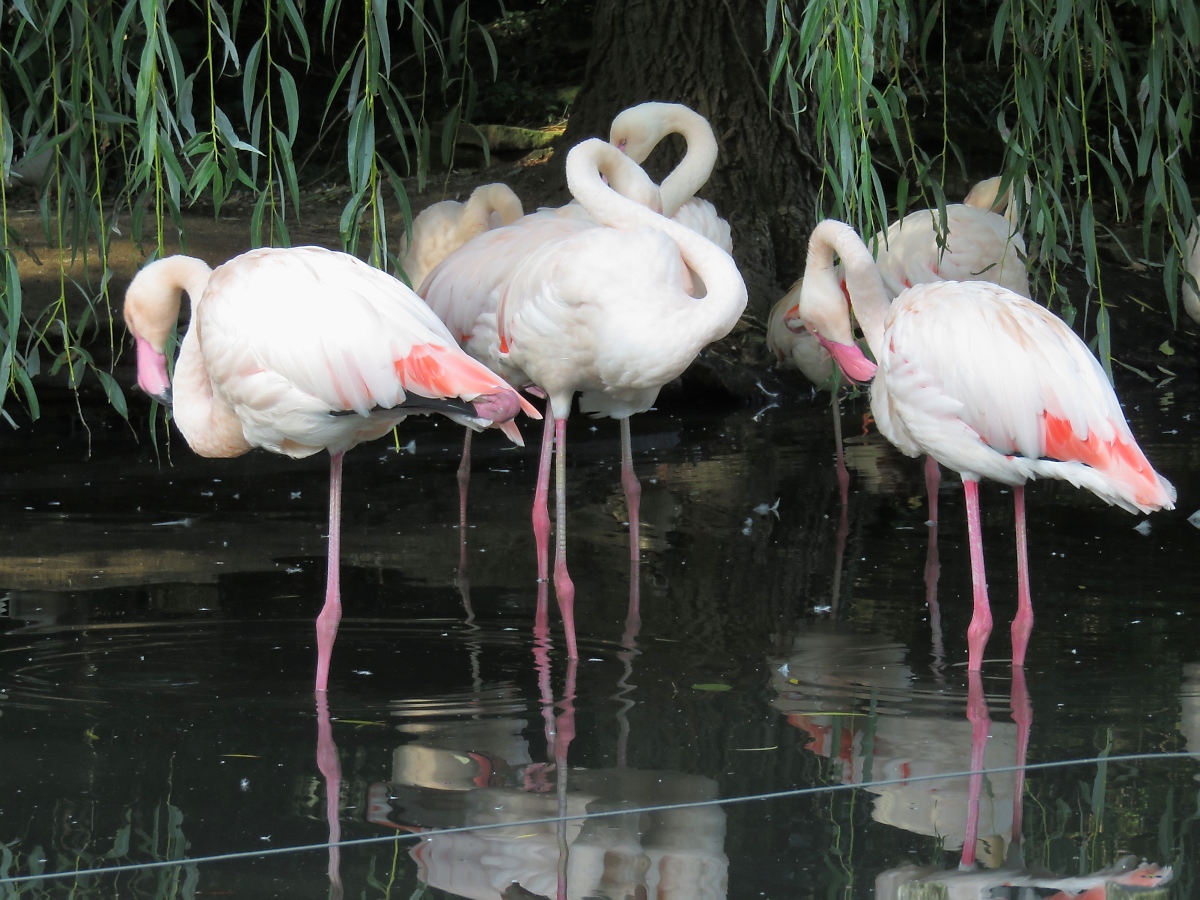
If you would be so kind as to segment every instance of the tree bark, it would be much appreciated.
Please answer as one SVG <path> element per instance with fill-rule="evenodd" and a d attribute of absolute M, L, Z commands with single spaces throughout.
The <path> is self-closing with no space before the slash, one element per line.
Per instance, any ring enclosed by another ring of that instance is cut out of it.
<path fill-rule="evenodd" d="M 708 117 L 721 148 L 714 174 L 702 193 L 731 224 L 735 256 L 748 286 L 750 300 L 743 324 L 758 332 L 771 306 L 803 271 L 808 235 L 815 221 L 815 203 L 819 174 L 812 131 L 803 117 L 797 133 L 790 113 L 783 112 L 782 85 L 773 105 L 768 96 L 770 58 L 763 52 L 765 3 L 758 0 L 692 0 L 686 3 L 657 0 L 597 0 L 593 44 L 583 84 L 556 156 L 562 162 L 566 149 L 591 136 L 607 137 L 612 118 L 622 109 L 649 100 L 680 102 Z M 661 148 L 648 160 L 648 171 L 659 181 L 679 160 L 684 144 L 676 137 L 665 153 Z"/>

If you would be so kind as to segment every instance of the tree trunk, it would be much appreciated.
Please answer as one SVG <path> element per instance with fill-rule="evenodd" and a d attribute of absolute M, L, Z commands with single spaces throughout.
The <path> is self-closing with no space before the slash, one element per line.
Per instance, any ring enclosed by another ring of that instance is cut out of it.
<path fill-rule="evenodd" d="M 774 105 L 768 99 L 769 59 L 764 52 L 764 3 L 759 0 L 694 0 L 684 3 L 655 0 L 597 0 L 593 43 L 583 84 L 556 156 L 562 162 L 565 149 L 590 136 L 607 137 L 610 122 L 621 109 L 649 100 L 680 102 L 708 117 L 721 149 L 712 178 L 701 192 L 731 224 L 735 256 L 749 289 L 749 303 L 743 324 L 728 347 L 745 361 L 763 359 L 761 326 L 772 305 L 803 271 L 808 235 L 815 221 L 815 202 L 819 173 L 812 130 L 802 117 L 799 134 L 778 98 L 786 97 L 781 84 Z M 659 181 L 680 158 L 684 143 L 675 137 L 666 152 L 658 150 L 648 162 L 648 172 Z"/>

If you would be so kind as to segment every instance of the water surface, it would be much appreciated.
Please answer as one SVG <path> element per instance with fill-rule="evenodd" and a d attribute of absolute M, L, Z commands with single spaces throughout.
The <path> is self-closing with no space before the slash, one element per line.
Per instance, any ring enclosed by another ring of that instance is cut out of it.
<path fill-rule="evenodd" d="M 1016 594 L 1011 492 L 984 486 L 984 529 L 996 627 L 978 685 L 965 672 L 970 583 L 961 485 L 945 477 L 934 544 L 927 524 L 921 467 L 862 429 L 863 401 L 844 407 L 853 485 L 844 520 L 834 475 L 829 411 L 822 401 L 649 413 L 634 419 L 635 463 L 644 485 L 639 569 L 632 574 L 615 422 L 571 419 L 569 564 L 576 581 L 581 660 L 569 666 L 550 590 L 550 635 L 535 636 L 536 575 L 529 509 L 536 466 L 537 425 L 525 427 L 530 449 L 508 448 L 496 433 L 476 440 L 465 546 L 458 525 L 457 467 L 462 431 L 447 422 L 408 420 L 398 449 L 383 440 L 346 456 L 342 585 L 345 616 L 334 653 L 327 709 L 313 700 L 314 618 L 324 595 L 327 457 L 293 461 L 258 452 L 234 461 L 199 460 L 179 441 L 154 449 L 147 425 L 95 424 L 89 437 L 55 416 L 0 443 L 0 598 L 0 875 L 13 876 L 237 853 L 240 858 L 42 883 L 0 883 L 0 896 L 393 897 L 497 897 L 512 880 L 543 896 L 587 897 L 767 898 L 884 896 L 900 867 L 956 868 L 971 784 L 958 774 L 971 768 L 970 700 L 990 718 L 985 764 L 996 770 L 1016 764 L 1025 720 L 1029 763 L 1200 750 L 1200 534 L 1186 519 L 1200 504 L 1197 390 L 1176 384 L 1155 388 L 1131 376 L 1119 382 L 1131 424 L 1152 461 L 1180 490 L 1178 511 L 1135 518 L 1067 485 L 1039 482 L 1028 489 L 1035 626 L 1023 683 L 1013 683 L 1007 634 Z M 1198 760 L 1168 759 L 1038 769 L 989 773 L 982 786 L 979 857 L 1065 876 L 1099 871 L 1127 854 L 1175 869 L 1168 895 L 1186 899 L 1196 891 Z M 707 807 L 703 801 L 815 788 L 817 792 Z M 255 856 L 326 840 L 378 842 Z"/>

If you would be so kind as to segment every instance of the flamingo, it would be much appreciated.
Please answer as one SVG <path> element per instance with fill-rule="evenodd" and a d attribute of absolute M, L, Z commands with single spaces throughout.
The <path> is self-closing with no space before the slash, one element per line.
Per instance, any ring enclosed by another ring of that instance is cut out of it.
<path fill-rule="evenodd" d="M 383 436 L 409 414 L 437 412 L 475 428 L 496 424 L 517 444 L 522 440 L 513 419 L 521 408 L 536 419 L 539 413 L 499 377 L 461 351 L 438 318 L 401 282 L 350 255 L 315 247 L 253 249 L 212 270 L 200 259 L 175 255 L 151 263 L 136 275 L 125 294 L 124 317 L 137 346 L 138 384 L 147 394 L 172 406 L 173 418 L 191 448 L 202 457 L 236 457 L 256 447 L 299 459 L 327 449 L 331 458 L 327 590 L 317 623 L 318 657 L 315 690 L 326 692 L 332 648 L 341 614 L 339 583 L 341 478 L 343 453 L 362 442 Z M 173 385 L 167 374 L 165 343 L 178 318 L 183 292 L 190 298 L 193 316 L 181 344 Z"/>
<path fill-rule="evenodd" d="M 1010 218 L 993 210 L 994 205 L 1005 202 L 1010 215 L 1016 216 L 1011 201 L 997 197 L 999 179 L 988 179 L 976 185 L 963 203 L 946 205 L 944 222 L 937 209 L 915 210 L 877 234 L 873 240 L 879 270 L 889 294 L 894 298 L 907 287 L 928 282 L 977 280 L 997 283 L 1025 297 L 1031 296 L 1025 257 L 1026 251 L 1024 240 Z"/>
<path fill-rule="evenodd" d="M 708 240 L 606 185 L 600 175 L 641 181 L 643 190 L 653 185 L 637 165 L 611 145 L 594 138 L 571 149 L 565 168 L 571 193 L 596 221 L 560 216 L 527 217 L 516 225 L 484 234 L 444 261 L 423 286 L 425 297 L 472 354 L 491 362 L 515 384 L 533 383 L 547 395 L 554 424 L 546 417 L 533 515 L 541 578 L 545 579 L 549 526 L 547 501 L 552 442 L 556 447 L 556 546 L 554 580 L 570 657 L 577 658 L 573 612 L 575 591 L 566 565 L 566 518 L 565 425 L 574 394 L 581 391 L 580 410 L 621 420 L 622 478 L 630 508 L 631 557 L 637 553 L 635 512 L 641 488 L 632 469 L 628 417 L 651 407 L 661 387 L 681 374 L 704 346 L 726 335 L 738 321 L 747 299 L 745 285 L 731 257 Z M 707 288 L 704 297 L 693 296 L 697 277 Z"/>
<path fill-rule="evenodd" d="M 845 223 L 825 219 L 810 236 L 805 278 L 797 315 L 831 353 L 845 375 L 862 382 L 872 378 L 871 409 L 881 433 L 902 452 L 914 457 L 924 453 L 961 474 L 966 495 L 974 603 L 968 634 L 969 670 L 978 671 L 992 622 L 987 593 L 979 515 L 978 482 L 983 476 L 1014 486 L 1018 565 L 1018 612 L 1012 623 L 1013 666 L 1023 666 L 1033 618 L 1028 576 L 1024 497 L 1024 481 L 1039 477 L 1057 478 L 1089 490 L 1105 501 L 1133 512 L 1174 508 L 1175 489 L 1153 469 L 1133 437 L 1115 395 L 1095 357 L 1065 323 L 1039 305 L 1003 287 L 987 282 L 942 282 L 908 287 L 890 304 L 880 271 L 860 237 Z M 879 368 L 865 357 L 856 344 L 834 255 L 839 255 L 852 307 Z"/>
<path fill-rule="evenodd" d="M 499 296 L 494 287 L 505 282 L 526 251 L 542 242 L 595 227 L 600 224 L 575 200 L 561 207 L 540 209 L 517 220 L 512 226 L 493 229 L 468 241 L 450 255 L 454 260 L 448 265 L 458 273 L 453 276 L 441 275 L 437 289 L 422 283 L 420 292 L 467 352 L 520 387 L 533 387 L 525 373 L 512 366 L 499 349 L 496 325 L 496 312 Z M 655 210 L 661 209 L 658 187 L 637 167 L 615 167 L 600 161 L 601 172 L 617 192 Z M 460 498 L 460 553 L 459 582 L 464 585 L 466 558 L 466 511 L 470 472 L 472 429 L 466 428 L 464 438 L 463 451 L 457 474 Z M 631 541 L 637 542 L 635 525 L 631 531 Z M 636 521 L 636 505 L 630 511 Z M 470 277 L 473 272 L 480 273 L 478 278 Z"/>
<path fill-rule="evenodd" d="M 430 271 L 447 256 L 472 238 L 491 229 L 511 224 L 524 215 L 522 203 L 510 187 L 501 183 L 478 186 L 465 203 L 449 200 L 437 202 L 424 209 L 413 219 L 411 239 L 404 242 L 399 264 L 414 290 L 418 289 Z"/>
<path fill-rule="evenodd" d="M 1185 278 L 1182 287 L 1183 308 L 1194 322 L 1200 324 L 1200 261 L 1200 221 L 1192 226 L 1186 240 L 1188 252 L 1186 271 L 1191 279 Z"/>
<path fill-rule="evenodd" d="M 663 213 L 704 236 L 727 252 L 732 254 L 732 239 L 729 223 L 720 217 L 710 202 L 694 197 L 695 192 L 707 182 L 717 159 L 718 146 L 710 124 L 702 115 L 681 104 L 656 102 L 646 102 L 622 111 L 611 123 L 609 142 L 620 149 L 635 162 L 641 164 L 668 134 L 677 133 L 685 138 L 687 148 L 684 158 L 660 185 Z"/>

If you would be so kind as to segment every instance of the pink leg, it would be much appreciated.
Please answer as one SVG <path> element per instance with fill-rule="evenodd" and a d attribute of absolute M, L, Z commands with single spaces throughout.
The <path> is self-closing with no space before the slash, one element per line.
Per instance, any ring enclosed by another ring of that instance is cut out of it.
<path fill-rule="evenodd" d="M 840 405 L 836 390 L 832 393 L 831 405 L 835 438 L 836 472 L 843 509 L 848 505 L 849 474 L 845 463 L 840 410 Z"/>
<path fill-rule="evenodd" d="M 1011 845 L 1014 851 L 1013 856 L 1020 860 L 1020 849 L 1023 836 L 1022 832 L 1023 816 L 1023 798 L 1025 778 L 1025 768 L 1032 721 L 1032 705 L 1027 691 L 1023 667 L 1018 666 L 1013 668 L 1010 702 L 1014 721 L 1018 729 L 1016 764 L 1017 770 L 1015 774 L 1012 837 Z"/>
<path fill-rule="evenodd" d="M 924 575 L 925 581 L 927 606 L 929 611 L 934 668 L 940 672 L 944 663 L 944 650 L 937 589 L 940 572 L 940 564 L 937 540 L 938 528 L 937 523 L 931 523 L 928 527 L 928 537 L 927 556 Z"/>
<path fill-rule="evenodd" d="M 326 692 L 316 693 L 316 708 L 318 724 L 317 760 L 319 769 L 325 781 L 329 849 L 328 874 L 331 888 L 330 893 L 331 898 L 341 898 L 343 893 L 340 875 L 340 827 L 339 807 L 341 776 L 340 762 L 336 745 L 333 739 Z"/>
<path fill-rule="evenodd" d="M 640 503 L 641 491 L 640 482 L 633 469 L 629 418 L 620 419 L 621 427 L 622 453 L 622 481 L 626 497 L 630 531 L 630 553 L 631 567 L 629 599 L 625 635 L 636 634 L 640 627 Z M 625 646 L 629 645 L 622 639 Z"/>
<path fill-rule="evenodd" d="M 1011 626 L 1011 632 L 1013 651 L 1013 667 L 1024 667 L 1026 652 L 1033 625 L 1033 616 L 1029 577 L 1024 485 L 1019 485 L 1014 488 L 1018 576 L 1018 610 Z"/>
<path fill-rule="evenodd" d="M 969 662 L 968 667 L 971 672 L 978 672 L 981 668 L 983 652 L 992 628 L 992 617 L 987 593 L 978 492 L 978 481 L 964 479 L 970 549 L 974 604 L 973 614 L 968 630 Z"/>
<path fill-rule="evenodd" d="M 926 456 L 925 467 L 925 476 L 927 491 L 928 513 L 928 524 L 938 524 L 938 492 L 940 481 L 940 468 L 936 460 L 931 456 Z"/>
<path fill-rule="evenodd" d="M 538 574 L 539 581 L 546 581 L 548 577 L 548 551 L 550 528 L 550 520 L 548 508 L 548 496 L 552 446 L 554 435 L 554 418 L 549 404 L 547 403 L 544 418 L 544 428 L 532 516 L 536 547 Z"/>
<path fill-rule="evenodd" d="M 968 671 L 969 687 L 967 716 L 972 725 L 972 741 L 967 819 L 960 869 L 972 868 L 975 863 L 983 773 L 988 736 L 991 723 L 982 686 L 981 674 L 976 668 Z"/>
<path fill-rule="evenodd" d="M 456 582 L 459 589 L 468 623 L 473 622 L 473 611 L 470 601 L 469 577 L 467 571 L 467 498 L 470 476 L 470 460 L 473 431 L 466 427 L 462 457 L 457 473 L 460 497 L 460 558 Z"/>
<path fill-rule="evenodd" d="M 330 480 L 327 577 L 327 589 L 323 608 L 316 621 L 318 655 L 315 691 L 326 692 L 332 651 L 342 613 L 340 597 L 339 576 L 340 554 L 340 506 L 343 453 L 331 453 Z"/>
<path fill-rule="evenodd" d="M 641 488 L 639 481 L 633 469 L 629 417 L 620 420 L 622 452 L 622 482 L 626 497 L 630 531 L 630 557 L 632 561 L 638 561 L 640 548 L 639 539 L 640 507 Z"/>
<path fill-rule="evenodd" d="M 556 552 L 554 578 L 555 590 L 561 612 L 568 649 L 568 656 L 572 661 L 578 658 L 573 610 L 574 604 L 575 588 L 567 570 L 566 551 L 566 455 L 565 442 L 566 418 L 555 420 L 556 533 Z"/>

